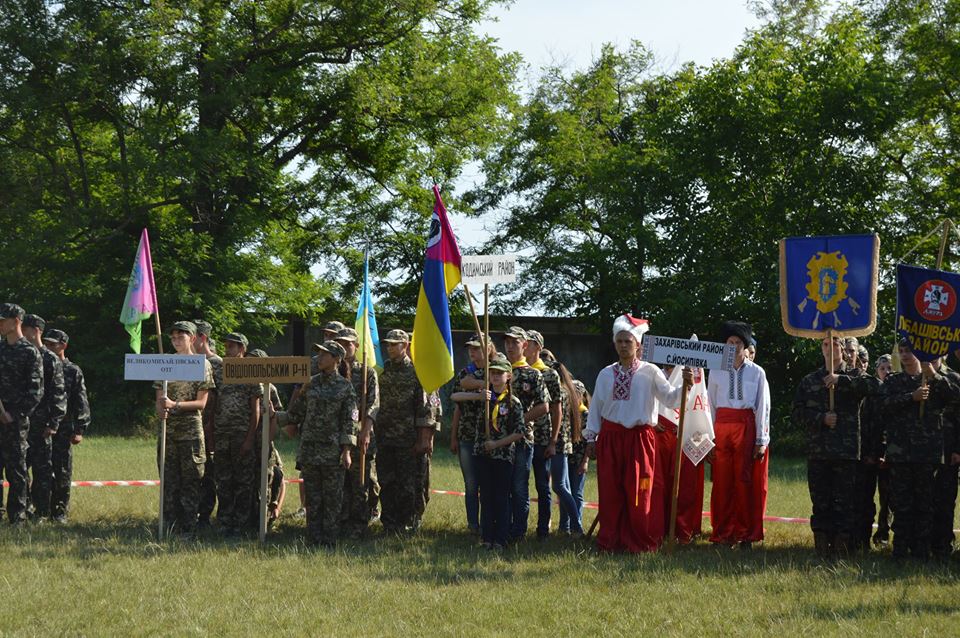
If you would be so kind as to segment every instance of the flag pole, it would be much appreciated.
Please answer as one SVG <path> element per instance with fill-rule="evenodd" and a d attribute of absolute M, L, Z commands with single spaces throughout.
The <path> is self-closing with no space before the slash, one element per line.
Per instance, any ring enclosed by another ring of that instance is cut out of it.
<path fill-rule="evenodd" d="M 270 383 L 261 383 L 261 426 L 262 430 L 261 439 L 260 472 L 260 478 L 259 527 L 259 539 L 261 543 L 265 541 L 267 529 L 267 470 L 270 440 L 270 411 L 272 407 L 270 400 Z"/>
<path fill-rule="evenodd" d="M 952 221 L 946 218 L 942 224 L 942 234 L 936 264 L 936 269 L 941 271 L 949 236 Z M 919 418 L 923 419 L 925 410 L 925 400 L 921 400 L 919 408 Z M 927 379 L 925 375 L 921 374 L 921 388 L 927 387 Z"/>
<path fill-rule="evenodd" d="M 368 368 L 366 356 L 368 344 L 368 315 L 369 309 L 367 303 L 367 295 L 369 291 L 366 287 L 368 282 L 365 281 L 364 288 L 362 330 L 363 328 L 363 339 L 361 351 L 362 373 L 362 391 L 360 399 L 360 407 L 359 416 L 361 433 L 365 426 L 367 406 L 368 378 Z M 366 453 L 366 447 L 362 445 L 362 441 L 358 441 L 359 453 L 359 466 L 360 488 L 362 493 L 366 485 L 365 475 Z"/>
<path fill-rule="evenodd" d="M 688 392 L 691 386 L 685 379 L 682 386 L 682 395 L 677 430 L 677 442 L 674 454 L 674 472 L 672 484 L 671 499 L 668 533 L 666 544 L 667 551 L 673 551 L 675 544 L 676 523 L 682 455 L 683 430 L 685 421 Z"/>
<path fill-rule="evenodd" d="M 485 312 L 484 335 L 484 359 L 485 365 L 484 372 L 485 388 L 484 395 L 486 436 L 488 440 L 490 436 L 490 393 L 489 356 L 487 356 L 489 349 L 488 345 L 489 341 L 489 284 L 484 284 L 484 304 Z"/>
<path fill-rule="evenodd" d="M 835 366 L 834 357 L 833 340 L 834 336 L 832 326 L 827 331 L 827 336 L 830 343 L 829 356 L 830 374 L 835 373 L 834 366 Z M 834 411 L 835 403 L 834 399 L 835 395 L 835 387 L 831 385 L 828 391 L 829 399 L 829 409 L 832 413 Z"/>
<path fill-rule="evenodd" d="M 167 421 L 166 416 L 161 418 L 159 447 L 160 451 L 159 476 L 160 484 L 158 534 L 158 540 L 162 541 L 164 537 L 164 500 L 165 478 L 166 439 Z M 159 315 L 159 307 L 156 297 L 156 287 L 154 284 L 153 288 L 155 313 L 154 314 L 158 345 L 158 353 L 163 355 L 163 345 L 161 323 Z M 168 390 L 168 380 L 162 381 L 162 390 L 164 398 L 166 399 Z M 151 271 L 152 269 L 152 257 L 151 259 Z"/>

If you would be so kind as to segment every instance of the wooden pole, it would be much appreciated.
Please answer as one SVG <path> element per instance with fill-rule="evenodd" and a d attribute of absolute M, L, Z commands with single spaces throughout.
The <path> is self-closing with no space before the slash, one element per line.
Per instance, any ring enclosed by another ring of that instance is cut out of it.
<path fill-rule="evenodd" d="M 830 372 L 832 375 L 835 366 L 833 340 L 834 336 L 833 332 L 833 328 L 828 328 L 827 335 L 830 342 L 829 357 Z M 828 391 L 829 395 L 829 409 L 832 413 L 835 407 L 834 398 L 835 394 L 834 392 L 835 388 L 831 386 Z"/>
<path fill-rule="evenodd" d="M 158 540 L 162 541 L 164 537 L 164 501 L 165 479 L 166 438 L 167 422 L 165 415 L 161 420 L 159 439 L 159 474 L 160 486 L 158 521 Z M 159 315 L 159 309 L 155 299 L 154 301 L 155 311 L 154 316 L 158 342 L 158 353 L 163 355 L 163 349 L 162 332 Z M 168 381 L 164 380 L 162 384 L 163 397 L 167 397 L 168 387 Z"/>
<path fill-rule="evenodd" d="M 360 409 L 359 414 L 361 432 L 365 426 L 367 406 L 368 374 L 368 369 L 366 355 L 368 345 L 367 341 L 368 325 L 368 310 L 365 297 L 363 303 L 363 317 L 362 321 L 363 339 L 361 351 L 362 379 L 362 393 L 360 399 Z M 366 484 L 365 477 L 366 449 L 361 443 L 359 446 L 359 465 L 360 487 L 362 492 Z"/>
<path fill-rule="evenodd" d="M 666 547 L 668 551 L 672 551 L 675 546 L 676 519 L 682 458 L 682 444 L 688 392 L 690 388 L 690 384 L 685 379 L 682 386 L 682 394 L 677 431 L 677 442 L 673 460 L 674 466 L 674 474 L 672 484 L 670 512 Z"/>
<path fill-rule="evenodd" d="M 478 335 L 482 335 L 483 331 L 480 325 L 477 313 L 476 313 L 472 297 L 466 284 L 464 284 L 463 287 L 467 298 L 471 313 L 475 326 L 475 330 Z M 486 350 L 483 355 L 486 359 Z"/>
<path fill-rule="evenodd" d="M 268 504 L 267 481 L 267 470 L 270 442 L 270 414 L 272 407 L 270 400 L 270 383 L 261 383 L 261 390 L 261 425 L 262 429 L 260 463 L 260 492 L 259 515 L 259 539 L 261 543 L 265 541 L 267 529 L 267 508 Z"/>
<path fill-rule="evenodd" d="M 593 522 L 587 532 L 585 537 L 588 541 L 591 538 L 599 522 L 599 512 L 595 518 L 594 518 Z"/>
<path fill-rule="evenodd" d="M 946 218 L 942 225 L 942 233 L 936 264 L 936 269 L 941 270 L 942 268 L 949 236 L 952 221 Z M 925 400 L 921 400 L 919 408 L 919 418 L 923 419 L 925 411 Z M 921 388 L 927 387 L 927 377 L 921 372 Z"/>
<path fill-rule="evenodd" d="M 488 440 L 490 436 L 490 398 L 489 389 L 490 385 L 489 364 L 489 356 L 487 356 L 489 349 L 489 284 L 484 284 L 484 307 L 485 311 L 484 324 L 484 354 L 485 368 L 484 372 L 485 386 L 484 396 L 486 436 Z"/>

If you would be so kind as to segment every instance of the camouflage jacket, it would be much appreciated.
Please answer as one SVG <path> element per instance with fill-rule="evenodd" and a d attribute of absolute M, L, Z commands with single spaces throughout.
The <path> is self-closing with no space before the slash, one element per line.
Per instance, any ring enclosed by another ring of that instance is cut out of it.
<path fill-rule="evenodd" d="M 795 396 L 792 414 L 795 425 L 807 433 L 807 458 L 818 460 L 859 460 L 861 445 L 861 425 L 860 412 L 863 399 L 876 391 L 876 384 L 872 377 L 866 375 L 852 376 L 846 371 L 839 371 L 837 385 L 834 391 L 834 411 L 837 416 L 837 423 L 832 429 L 824 423 L 824 417 L 829 411 L 829 392 L 822 382 L 827 373 L 826 367 L 822 367 L 802 379 Z"/>
<path fill-rule="evenodd" d="M 365 408 L 366 412 L 366 416 L 376 422 L 380 406 L 380 395 L 378 377 L 376 370 L 367 366 L 367 381 L 366 404 Z M 359 408 L 363 391 L 363 370 L 364 366 L 360 361 L 355 361 L 352 366 L 351 375 L 351 381 L 353 385 Z"/>
<path fill-rule="evenodd" d="M 565 386 L 559 385 L 561 409 L 561 424 L 556 446 L 556 454 L 569 454 L 573 452 L 572 434 L 572 425 L 569 395 Z"/>
<path fill-rule="evenodd" d="M 214 427 L 215 437 L 234 435 L 245 433 L 250 429 L 250 421 L 252 413 L 251 401 L 262 397 L 262 390 L 260 384 L 229 384 L 222 386 L 218 393 Z M 259 420 L 259 409 L 257 416 Z"/>
<path fill-rule="evenodd" d="M 581 435 L 580 441 L 572 444 L 572 450 L 569 454 L 568 458 L 568 462 L 573 467 L 578 467 L 582 462 L 586 450 L 587 442 Z M 580 412 L 582 428 L 586 427 L 588 416 L 588 411 L 584 410 Z"/>
<path fill-rule="evenodd" d="M 186 441 L 203 439 L 202 420 L 201 410 L 180 410 L 176 412 L 171 412 L 167 420 L 167 435 L 170 440 L 177 441 Z M 182 402 L 195 400 L 201 390 L 211 390 L 215 388 L 212 366 L 209 361 L 205 361 L 205 381 L 181 382 L 168 382 L 167 395 L 170 400 Z M 155 382 L 154 388 L 162 388 L 162 382 Z"/>
<path fill-rule="evenodd" d="M 460 413 L 457 434 L 458 441 L 475 441 L 477 430 L 482 427 L 484 422 L 485 400 L 474 401 L 463 401 L 456 403 Z M 463 379 L 470 377 L 482 382 L 484 377 L 484 370 L 471 366 L 461 370 L 458 375 L 453 392 L 478 392 L 474 390 L 467 390 L 462 385 Z"/>
<path fill-rule="evenodd" d="M 930 391 L 929 398 L 925 401 L 923 419 L 920 418 L 920 402 L 914 401 L 911 395 L 921 384 L 921 375 L 914 376 L 904 372 L 890 374 L 882 385 L 883 405 L 885 416 L 883 425 L 886 443 L 885 459 L 894 463 L 942 463 L 944 459 L 944 413 L 950 405 L 958 400 L 958 390 L 946 377 L 939 374 L 928 380 Z"/>
<path fill-rule="evenodd" d="M 955 400 L 947 406 L 944 412 L 944 462 L 949 464 L 951 455 L 955 453 L 960 454 L 960 400 Z M 943 365 L 940 370 L 940 374 L 946 377 L 956 389 L 960 389 L 960 374 L 947 366 Z"/>
<path fill-rule="evenodd" d="M 217 410 L 217 399 L 219 395 L 219 391 L 223 386 L 223 361 L 220 356 L 213 354 L 206 357 L 211 364 L 215 387 L 209 391 L 207 404 L 203 412 L 203 422 L 206 427 L 212 422 Z"/>
<path fill-rule="evenodd" d="M 332 464 L 337 462 L 343 445 L 356 445 L 356 439 L 359 429 L 356 397 L 352 383 L 337 373 L 321 373 L 313 376 L 310 381 L 291 403 L 288 412 L 278 412 L 278 422 L 281 426 L 289 423 L 299 425 L 300 443 L 298 454 L 299 462 L 309 464 Z"/>
<path fill-rule="evenodd" d="M 882 390 L 882 383 L 879 378 L 868 375 L 861 370 L 861 374 L 868 378 L 873 385 L 873 390 L 870 395 L 866 397 L 861 406 L 860 416 L 861 420 L 861 459 L 870 458 L 876 460 L 884 457 L 884 445 L 883 422 L 884 416 Z"/>
<path fill-rule="evenodd" d="M 74 434 L 84 434 L 90 423 L 91 416 L 83 372 L 79 366 L 68 359 L 64 359 L 63 364 L 65 393 L 67 406 L 65 414 L 57 433 Z"/>
<path fill-rule="evenodd" d="M 433 412 L 428 395 L 424 391 L 415 372 L 412 362 L 407 356 L 400 361 L 386 360 L 383 372 L 380 376 L 380 407 L 375 427 L 378 446 L 413 446 L 416 442 L 418 428 L 429 427 L 434 429 Z"/>
<path fill-rule="evenodd" d="M 56 431 L 66 412 L 67 404 L 64 382 L 63 365 L 58 356 L 45 347 L 41 347 L 40 351 L 43 363 L 44 385 L 43 396 L 31 419 L 31 427 L 35 429 L 49 428 Z"/>
<path fill-rule="evenodd" d="M 23 426 L 23 421 L 28 420 L 42 400 L 43 394 L 43 366 L 41 354 L 26 338 L 21 338 L 12 346 L 4 339 L 0 339 L 0 399 L 5 409 Z"/>
<path fill-rule="evenodd" d="M 541 403 L 549 403 L 550 397 L 545 386 L 541 373 L 527 365 L 512 368 L 512 393 L 520 400 L 524 413 L 528 412 L 532 407 Z M 534 441 L 533 428 L 527 428 L 526 442 L 531 445 Z"/>
<path fill-rule="evenodd" d="M 562 402 L 562 395 L 560 376 L 556 371 L 549 367 L 545 366 L 542 370 L 536 368 L 541 374 L 545 389 L 546 403 L 551 403 Z M 549 409 L 547 413 L 534 422 L 533 431 L 534 441 L 535 445 L 546 446 L 550 444 L 552 437 L 552 431 L 553 425 Z"/>
<path fill-rule="evenodd" d="M 518 398 L 511 393 L 500 403 L 491 403 L 491 416 L 494 410 L 498 410 L 497 424 L 498 430 L 494 429 L 491 424 L 489 440 L 499 440 L 518 432 L 524 432 L 527 427 L 524 423 L 522 406 Z M 484 456 L 494 459 L 512 462 L 515 443 L 498 448 L 490 452 L 485 451 L 484 444 L 488 439 L 485 427 L 481 427 L 476 430 L 474 452 L 474 456 Z"/>

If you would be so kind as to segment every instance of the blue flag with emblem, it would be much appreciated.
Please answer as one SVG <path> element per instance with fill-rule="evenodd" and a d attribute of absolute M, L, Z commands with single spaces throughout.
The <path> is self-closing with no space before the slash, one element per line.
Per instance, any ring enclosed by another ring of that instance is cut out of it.
<path fill-rule="evenodd" d="M 897 268 L 897 314 L 896 323 L 898 335 L 910 340 L 912 353 L 921 361 L 930 361 L 946 355 L 960 347 L 960 313 L 956 312 L 958 303 L 957 295 L 960 290 L 960 274 L 899 264 Z"/>
<path fill-rule="evenodd" d="M 878 235 L 843 235 L 838 236 L 804 237 L 784 238 L 780 243 L 780 289 L 781 316 L 784 329 L 788 334 L 801 337 L 821 338 L 831 329 L 846 336 L 867 336 L 876 328 L 876 296 L 878 284 L 879 241 Z"/>

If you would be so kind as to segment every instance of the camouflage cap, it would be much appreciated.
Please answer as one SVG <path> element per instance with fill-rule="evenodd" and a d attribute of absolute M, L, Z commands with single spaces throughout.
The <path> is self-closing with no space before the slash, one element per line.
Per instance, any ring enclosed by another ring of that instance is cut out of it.
<path fill-rule="evenodd" d="M 394 329 L 389 331 L 382 341 L 389 343 L 405 343 L 409 342 L 409 337 L 405 331 L 398 329 Z"/>
<path fill-rule="evenodd" d="M 23 319 L 25 312 L 23 308 L 16 304 L 12 303 L 4 303 L 0 305 L 0 319 L 6 319 L 10 318 Z"/>
<path fill-rule="evenodd" d="M 64 331 L 56 329 L 51 329 L 46 331 L 42 338 L 43 341 L 66 344 L 69 342 L 69 336 Z"/>
<path fill-rule="evenodd" d="M 539 331 L 533 330 L 525 330 L 529 341 L 535 342 L 540 348 L 544 348 L 544 340 L 543 336 Z"/>
<path fill-rule="evenodd" d="M 323 332 L 329 332 L 337 334 L 346 327 L 342 322 L 336 321 L 330 321 L 325 324 L 322 329 Z"/>
<path fill-rule="evenodd" d="M 327 341 L 321 344 L 316 344 L 319 351 L 324 351 L 339 359 L 345 358 L 346 352 L 342 345 L 333 340 Z"/>
<path fill-rule="evenodd" d="M 179 331 L 186 332 L 192 335 L 196 335 L 197 331 L 197 327 L 193 322 L 189 321 L 182 320 L 174 323 L 171 328 L 171 333 L 175 331 Z"/>
<path fill-rule="evenodd" d="M 228 341 L 238 343 L 242 345 L 245 349 L 249 344 L 249 342 L 246 336 L 240 333 L 236 332 L 231 332 L 224 336 L 223 339 L 226 343 Z"/>
<path fill-rule="evenodd" d="M 507 329 L 504 333 L 505 337 L 507 337 L 527 341 L 529 338 L 525 330 L 520 327 L 516 326 L 512 326 Z"/>
<path fill-rule="evenodd" d="M 35 314 L 28 314 L 23 317 L 23 326 L 28 327 L 38 328 L 42 332 L 45 328 L 46 324 L 45 320 L 41 317 Z"/>
<path fill-rule="evenodd" d="M 507 358 L 498 354 L 490 359 L 489 364 L 490 371 L 491 370 L 506 372 L 512 372 L 512 366 Z"/>
<path fill-rule="evenodd" d="M 477 334 L 475 333 L 469 337 L 466 341 L 464 345 L 466 346 L 483 347 L 483 335 Z"/>
<path fill-rule="evenodd" d="M 359 341 L 357 332 L 354 328 L 345 327 L 338 332 L 336 339 L 339 340 L 350 341 L 356 343 Z"/>
<path fill-rule="evenodd" d="M 576 379 L 572 381 L 573 388 L 582 395 L 586 393 L 586 388 L 582 381 Z"/>
<path fill-rule="evenodd" d="M 259 349 L 254 349 L 247 353 L 246 356 L 251 357 L 255 357 L 264 358 L 268 357 L 267 353 L 263 350 L 258 348 Z"/>
<path fill-rule="evenodd" d="M 193 321 L 197 328 L 197 334 L 207 336 L 209 337 L 212 331 L 212 326 L 208 321 L 197 319 Z"/>

